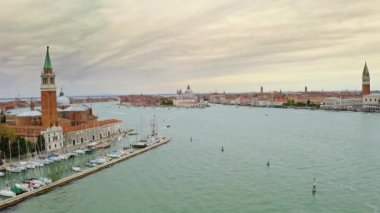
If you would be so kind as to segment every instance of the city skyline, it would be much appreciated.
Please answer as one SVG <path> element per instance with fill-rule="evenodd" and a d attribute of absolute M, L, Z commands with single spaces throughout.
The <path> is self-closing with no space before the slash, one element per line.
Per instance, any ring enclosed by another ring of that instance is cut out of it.
<path fill-rule="evenodd" d="M 101 1 L 79 2 L 75 5 L 63 2 L 6 2 L 0 10 L 1 24 L 0 39 L 8 42 L 0 42 L 2 52 L 0 53 L 1 97 L 30 96 L 39 96 L 39 83 L 38 79 L 43 67 L 43 59 L 46 45 L 50 46 L 52 64 L 58 78 L 57 87 L 63 87 L 67 95 L 166 93 L 174 93 L 176 89 L 191 85 L 195 92 L 244 92 L 259 91 L 261 84 L 265 91 L 302 91 L 305 85 L 311 90 L 360 90 L 362 69 L 366 60 L 371 76 L 372 91 L 380 89 L 379 54 L 376 45 L 380 34 L 377 9 L 380 9 L 376 2 L 365 4 L 356 1 L 312 2 L 277 1 L 269 3 L 261 1 L 197 1 L 187 4 L 169 0 L 162 0 L 154 5 L 148 1 L 115 1 L 111 4 Z"/>

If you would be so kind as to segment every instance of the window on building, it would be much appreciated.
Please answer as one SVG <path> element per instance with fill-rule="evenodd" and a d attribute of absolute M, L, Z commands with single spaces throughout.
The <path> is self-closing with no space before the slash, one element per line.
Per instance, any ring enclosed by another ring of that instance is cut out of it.
<path fill-rule="evenodd" d="M 93 135 L 92 139 L 95 140 L 95 135 Z"/>
<path fill-rule="evenodd" d="M 51 149 L 51 145 L 49 145 L 49 151 Z"/>
<path fill-rule="evenodd" d="M 74 138 L 73 143 L 73 145 L 75 145 L 75 141 L 76 142 Z"/>
<path fill-rule="evenodd" d="M 54 78 L 51 78 L 50 80 L 51 84 L 56 84 L 54 82 Z"/>
<path fill-rule="evenodd" d="M 84 140 L 82 139 L 84 138 L 81 138 L 81 142 L 82 144 Z"/>
<path fill-rule="evenodd" d="M 55 148 L 57 148 L 57 144 L 55 144 Z"/>

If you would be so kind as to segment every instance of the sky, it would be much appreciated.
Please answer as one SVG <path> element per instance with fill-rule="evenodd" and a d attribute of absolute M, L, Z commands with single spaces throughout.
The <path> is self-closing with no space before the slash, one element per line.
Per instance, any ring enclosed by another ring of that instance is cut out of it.
<path fill-rule="evenodd" d="M 58 1 L 38 0 L 3 1 L 0 10 L 0 97 L 31 96 L 39 96 L 40 78 L 47 45 L 50 45 L 50 54 L 58 88 L 62 87 L 68 96 L 74 95 L 171 93 L 190 84 L 194 92 L 257 92 L 262 85 L 265 91 L 300 91 L 306 86 L 311 90 L 359 90 L 361 86 L 361 74 L 366 60 L 371 76 L 371 88 L 380 90 L 380 4 L 374 0 L 302 0 L 160 0 L 62 0 Z"/>

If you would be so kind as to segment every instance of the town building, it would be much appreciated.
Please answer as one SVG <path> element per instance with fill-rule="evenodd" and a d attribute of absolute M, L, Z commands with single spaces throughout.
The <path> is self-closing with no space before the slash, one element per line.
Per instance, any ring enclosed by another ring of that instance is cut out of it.
<path fill-rule="evenodd" d="M 380 111 L 380 94 L 370 94 L 368 95 L 364 95 L 363 98 L 363 110 L 366 111 Z"/>
<path fill-rule="evenodd" d="M 329 98 L 325 98 L 321 104 L 321 108 L 323 109 L 330 110 L 357 110 L 361 109 L 362 105 L 362 98 L 354 98 L 328 97 Z"/>

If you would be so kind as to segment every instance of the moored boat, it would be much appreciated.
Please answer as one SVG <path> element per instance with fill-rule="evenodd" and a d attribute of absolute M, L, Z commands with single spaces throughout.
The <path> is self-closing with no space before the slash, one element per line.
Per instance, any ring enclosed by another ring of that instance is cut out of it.
<path fill-rule="evenodd" d="M 16 193 L 15 193 L 9 189 L 1 189 L 0 192 L 0 196 L 7 197 L 15 197 L 16 195 Z"/>
<path fill-rule="evenodd" d="M 83 170 L 81 167 L 77 166 L 73 166 L 72 169 L 73 171 L 78 172 L 82 172 Z"/>

